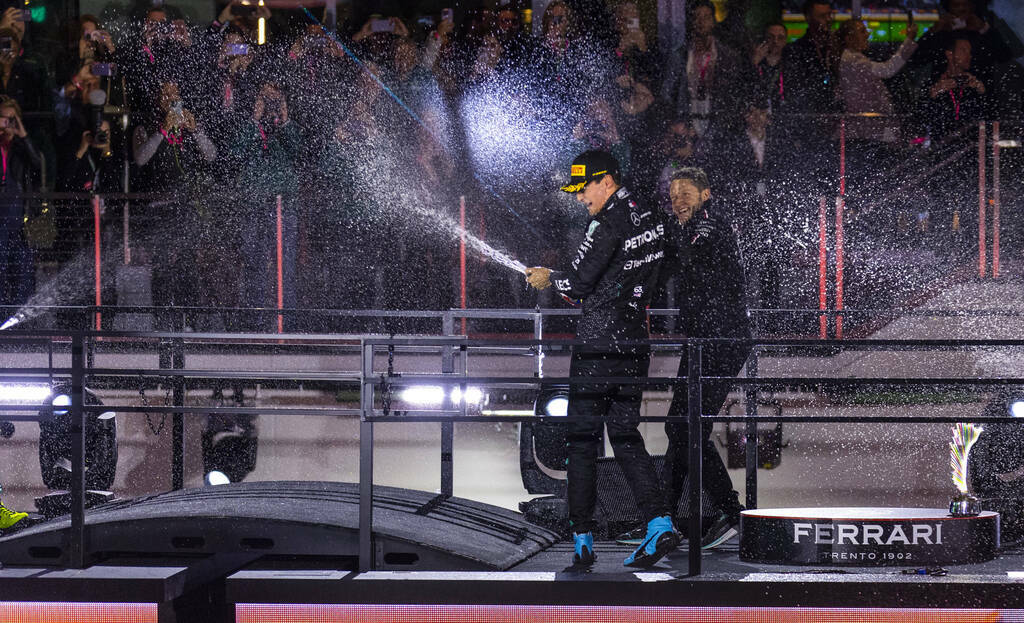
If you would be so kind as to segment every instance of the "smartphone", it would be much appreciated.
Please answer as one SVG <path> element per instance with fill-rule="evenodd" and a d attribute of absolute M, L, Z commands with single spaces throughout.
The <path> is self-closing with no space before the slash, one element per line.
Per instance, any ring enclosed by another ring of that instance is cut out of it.
<path fill-rule="evenodd" d="M 32 13 L 30 9 L 23 9 L 18 12 L 16 19 L 17 21 L 26 22 L 30 22 L 32 19 Z"/>
<path fill-rule="evenodd" d="M 8 127 L 9 123 L 9 119 L 6 117 L 0 116 L 0 129 L 3 129 Z"/>
<path fill-rule="evenodd" d="M 434 17 L 430 16 L 423 16 L 417 19 L 417 23 L 426 28 L 433 28 L 435 25 Z"/>
<path fill-rule="evenodd" d="M 95 76 L 110 77 L 116 74 L 116 63 L 104 63 L 94 62 L 90 68 L 90 72 Z"/>
<path fill-rule="evenodd" d="M 13 50 L 13 39 L 10 37 L 0 37 L 0 51 L 5 52 Z"/>
<path fill-rule="evenodd" d="M 388 19 L 373 19 L 371 22 L 371 31 L 375 33 L 380 32 L 393 32 L 394 28 L 394 24 Z"/>
<path fill-rule="evenodd" d="M 907 18 L 907 22 L 908 26 L 914 23 L 914 17 L 913 10 L 907 7 L 906 12 Z"/>
<path fill-rule="evenodd" d="M 452 8 L 443 8 L 441 12 L 441 20 L 450 22 L 454 20 L 454 14 Z"/>
<path fill-rule="evenodd" d="M 249 47 L 248 44 L 240 43 L 232 43 L 227 45 L 226 53 L 230 56 L 236 56 L 247 55 Z"/>
<path fill-rule="evenodd" d="M 231 7 L 231 11 L 232 15 L 237 16 L 242 16 L 242 17 L 251 15 L 255 13 L 256 7 L 251 5 L 244 5 L 238 4 Z"/>
<path fill-rule="evenodd" d="M 640 28 L 640 22 L 639 18 L 631 18 L 628 23 L 629 30 L 634 31 L 638 31 Z"/>
<path fill-rule="evenodd" d="M 174 113 L 179 116 L 181 116 L 183 112 L 183 104 L 181 100 L 177 100 L 172 102 L 170 106 L 170 111 Z"/>

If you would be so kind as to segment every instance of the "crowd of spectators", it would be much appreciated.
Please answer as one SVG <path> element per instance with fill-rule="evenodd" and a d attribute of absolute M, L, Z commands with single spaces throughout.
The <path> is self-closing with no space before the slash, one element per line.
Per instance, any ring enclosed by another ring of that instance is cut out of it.
<path fill-rule="evenodd" d="M 740 18 L 717 22 L 714 5 L 705 0 L 689 2 L 686 41 L 668 52 L 660 48 L 633 1 L 555 0 L 547 5 L 535 36 L 516 0 L 485 1 L 484 8 L 413 17 L 379 14 L 339 23 L 337 36 L 307 14 L 292 15 L 232 0 L 211 24 L 192 24 L 170 5 L 155 4 L 142 15 L 110 21 L 86 14 L 66 26 L 68 47 L 53 56 L 34 49 L 20 9 L 8 9 L 0 18 L 1 144 L 4 163 L 0 304 L 23 304 L 31 292 L 33 240 L 24 224 L 37 216 L 19 200 L 27 188 L 94 193 L 156 193 L 175 197 L 148 204 L 135 260 L 152 263 L 155 304 L 272 307 L 277 213 L 282 215 L 284 307 L 359 308 L 445 308 L 454 304 L 455 246 L 442 223 L 457 216 L 460 195 L 469 197 L 469 230 L 533 264 L 549 263 L 553 249 L 567 249 L 574 213 L 550 178 L 584 148 L 606 148 L 622 162 L 628 185 L 645 201 L 667 208 L 667 182 L 678 167 L 701 165 L 710 173 L 718 205 L 739 228 L 745 247 L 753 252 L 763 305 L 777 304 L 780 273 L 818 195 L 835 195 L 838 113 L 880 113 L 880 117 L 851 119 L 845 127 L 851 169 L 864 171 L 955 135 L 962 126 L 1006 112 L 997 108 L 1010 52 L 989 19 L 971 0 L 946 0 L 940 20 L 916 41 L 916 25 L 897 49 L 873 46 L 861 21 L 846 21 L 836 30 L 832 4 L 817 0 L 804 3 L 808 32 L 791 44 L 781 20 L 751 33 Z M 470 295 L 474 303 L 533 304 L 502 268 L 478 266 Z M 481 101 L 510 102 L 526 113 L 496 118 L 515 127 L 484 130 L 491 111 Z M 56 238 L 73 250 L 77 235 L 59 231 Z M 537 153 L 533 159 L 516 156 L 513 142 Z"/>

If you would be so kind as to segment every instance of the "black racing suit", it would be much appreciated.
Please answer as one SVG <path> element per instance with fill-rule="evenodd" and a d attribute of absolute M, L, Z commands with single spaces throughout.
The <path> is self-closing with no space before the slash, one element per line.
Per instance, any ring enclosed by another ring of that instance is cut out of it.
<path fill-rule="evenodd" d="M 735 232 L 729 223 L 702 208 L 684 225 L 673 224 L 669 231 L 666 270 L 676 271 L 680 329 L 687 337 L 750 339 L 751 333 L 746 297 L 744 268 Z M 680 417 L 678 422 L 666 421 L 666 433 L 669 440 L 666 462 L 668 506 L 674 512 L 683 493 L 684 481 L 688 473 L 687 386 L 681 383 L 675 390 L 668 415 Z M 710 439 L 713 423 L 705 421 L 702 425 L 702 477 L 704 489 L 720 509 L 737 522 L 742 508 L 720 454 Z M 741 371 L 751 349 L 745 344 L 721 343 L 704 345 L 701 354 L 702 376 L 734 377 Z M 718 414 L 730 390 L 729 381 L 711 381 L 702 383 L 701 414 Z M 684 350 L 677 375 L 680 379 L 688 375 L 688 357 Z"/>
<path fill-rule="evenodd" d="M 649 348 L 617 344 L 617 340 L 642 340 L 648 337 L 645 321 L 646 308 L 656 288 L 659 268 L 664 256 L 665 221 L 659 212 L 638 206 L 625 188 L 619 188 L 589 223 L 585 238 L 571 263 L 571 270 L 552 272 L 551 281 L 556 291 L 570 298 L 583 300 L 576 338 L 593 342 L 573 350 L 570 377 L 640 377 L 646 374 L 649 362 Z M 653 465 L 637 427 L 642 393 L 640 385 L 571 385 L 568 410 L 570 416 L 594 416 L 594 422 L 571 422 L 567 432 L 569 521 L 573 532 L 584 533 L 593 530 L 596 499 L 596 461 L 601 445 L 601 430 L 606 423 L 615 456 L 629 483 L 645 521 L 668 514 Z M 625 419 L 602 419 L 606 415 Z"/>

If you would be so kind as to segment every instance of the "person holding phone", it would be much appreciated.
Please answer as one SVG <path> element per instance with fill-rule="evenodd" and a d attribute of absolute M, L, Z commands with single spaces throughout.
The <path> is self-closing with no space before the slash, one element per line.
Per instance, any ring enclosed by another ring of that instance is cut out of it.
<path fill-rule="evenodd" d="M 0 169 L 0 305 L 20 305 L 26 302 L 35 289 L 35 273 L 34 254 L 25 237 L 25 212 L 23 194 L 27 189 L 26 180 L 30 172 L 40 169 L 41 161 L 40 154 L 29 137 L 22 122 L 22 110 L 17 101 L 7 96 L 1 96 L 0 101 L 0 160 L 3 165 Z"/>
<path fill-rule="evenodd" d="M 374 14 L 365 22 L 358 32 L 354 34 L 352 38 L 354 42 L 361 42 L 374 37 L 380 38 L 381 36 L 394 35 L 403 38 L 409 38 L 409 32 L 403 21 L 396 17 L 386 17 L 380 14 Z"/>
<path fill-rule="evenodd" d="M 209 120 L 208 131 L 210 137 L 217 147 L 220 158 L 217 165 L 231 171 L 234 164 L 228 156 L 230 145 L 236 129 L 249 115 L 252 110 L 259 85 L 257 74 L 259 63 L 257 59 L 258 47 L 252 44 L 242 31 L 231 25 L 225 31 L 222 39 L 216 49 L 213 66 L 206 74 L 205 96 L 201 100 L 203 117 Z"/>
<path fill-rule="evenodd" d="M 980 120 L 984 119 L 987 101 L 986 95 L 987 91 L 986 84 L 970 71 L 973 51 L 971 38 L 967 34 L 949 38 L 945 51 L 946 63 L 945 69 L 934 82 L 926 87 L 926 96 L 920 117 L 928 126 L 929 134 L 933 141 L 940 139 L 964 125 L 975 124 Z"/>
<path fill-rule="evenodd" d="M 905 39 L 896 52 L 886 61 L 882 62 L 870 60 L 865 54 L 868 48 L 869 34 L 866 26 L 860 20 L 849 20 L 841 24 L 836 35 L 843 46 L 839 66 L 839 90 L 846 113 L 878 113 L 881 117 L 850 117 L 846 123 L 846 139 L 868 143 L 866 152 L 876 153 L 878 143 L 895 143 L 899 137 L 899 125 L 890 94 L 883 80 L 892 77 L 903 68 L 907 60 L 916 49 L 917 24 L 909 22 Z M 881 163 L 865 153 L 865 158 L 875 166 Z"/>
<path fill-rule="evenodd" d="M 788 42 L 787 35 L 787 29 L 784 23 L 776 22 L 766 26 L 761 42 L 755 45 L 751 53 L 751 64 L 759 94 L 768 97 L 773 111 L 778 111 L 786 95 L 785 77 L 782 67 L 783 54 Z"/>
<path fill-rule="evenodd" d="M 302 147 L 302 136 L 296 123 L 291 121 L 288 92 L 283 85 L 273 80 L 264 80 L 257 93 L 250 117 L 238 126 L 230 151 L 239 164 L 238 187 L 243 195 L 242 203 L 248 230 L 242 238 L 243 272 L 244 278 L 240 281 L 239 300 L 244 307 L 270 307 L 273 302 L 268 284 L 274 283 L 268 270 L 275 243 L 277 197 L 281 197 L 283 245 L 283 303 L 286 308 L 295 308 L 297 301 L 298 218 L 296 200 L 298 192 L 298 163 Z M 243 328 L 270 331 L 274 326 L 269 316 L 250 318 Z M 288 317 L 286 326 L 292 327 L 292 318 Z"/>
<path fill-rule="evenodd" d="M 230 26 L 242 34 L 246 40 L 255 41 L 257 37 L 258 20 L 263 17 L 269 25 L 272 14 L 269 7 L 265 4 L 261 6 L 254 0 L 232 0 L 224 6 L 216 19 L 211 25 L 209 33 L 225 33 Z"/>
<path fill-rule="evenodd" d="M 166 80 L 159 84 L 159 89 L 153 98 L 149 119 L 136 127 L 133 133 L 133 160 L 139 172 L 132 186 L 142 192 L 172 192 L 184 190 L 193 181 L 203 162 L 212 162 L 216 156 L 216 147 L 209 139 L 193 113 L 184 103 L 177 82 Z"/>

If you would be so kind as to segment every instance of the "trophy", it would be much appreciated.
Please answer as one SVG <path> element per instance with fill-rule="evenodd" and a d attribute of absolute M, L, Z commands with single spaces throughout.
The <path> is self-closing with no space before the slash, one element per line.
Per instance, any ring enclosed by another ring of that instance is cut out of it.
<path fill-rule="evenodd" d="M 972 424 L 957 423 L 953 427 L 953 439 L 950 443 L 950 465 L 952 469 L 952 479 L 959 493 L 950 500 L 949 515 L 956 517 L 969 517 L 978 516 L 982 510 L 980 501 L 968 491 L 968 480 L 967 473 L 969 451 L 983 431 L 983 427 Z"/>

